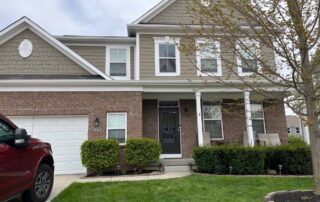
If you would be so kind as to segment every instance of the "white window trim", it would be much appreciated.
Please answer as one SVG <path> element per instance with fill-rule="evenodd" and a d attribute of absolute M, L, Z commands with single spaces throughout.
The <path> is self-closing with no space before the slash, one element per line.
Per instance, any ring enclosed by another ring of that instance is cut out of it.
<path fill-rule="evenodd" d="M 114 129 L 120 129 L 118 128 L 109 128 L 108 124 L 109 116 L 112 115 L 125 115 L 125 143 L 119 143 L 119 145 L 126 145 L 127 139 L 127 127 L 128 129 L 127 122 L 127 113 L 125 112 L 114 112 L 110 113 L 107 113 L 107 117 L 106 124 L 107 125 L 106 130 L 107 128 L 106 132 L 106 136 L 108 140 L 109 138 L 109 133 L 108 135 L 109 130 Z"/>
<path fill-rule="evenodd" d="M 116 80 L 131 80 L 131 61 L 130 45 L 107 45 L 106 48 L 106 74 L 108 75 L 112 78 Z M 110 53 L 110 49 L 125 49 L 126 51 L 126 76 L 110 76 Z"/>
<path fill-rule="evenodd" d="M 239 51 L 237 51 L 237 59 L 238 75 L 241 76 L 251 76 L 255 73 L 253 72 L 242 72 L 243 68 L 241 66 L 241 56 L 239 56 Z M 247 38 L 242 38 L 244 39 L 240 39 L 242 43 L 246 44 L 247 43 L 254 43 L 258 48 L 258 57 L 261 58 L 261 50 L 260 43 L 258 41 Z M 257 62 L 258 72 L 261 72 L 261 68 L 262 69 L 260 61 Z M 239 42 L 237 42 L 236 49 L 239 50 L 241 49 L 241 45 L 240 47 Z"/>
<path fill-rule="evenodd" d="M 262 109 L 262 114 L 263 118 L 253 118 L 252 116 L 251 120 L 263 120 L 263 123 L 265 134 L 267 133 L 266 127 L 265 116 L 264 111 L 264 107 L 263 103 L 250 103 L 250 105 L 258 104 L 261 105 Z"/>
<path fill-rule="evenodd" d="M 206 100 L 202 100 L 202 115 L 203 129 L 204 133 L 205 131 L 205 120 L 220 120 L 221 122 L 221 127 L 222 137 L 220 138 L 211 138 L 210 136 L 210 140 L 215 141 L 221 141 L 225 139 L 224 132 L 223 116 L 222 111 L 222 103 L 218 101 Z M 204 112 L 203 108 L 204 106 L 204 102 L 219 102 L 221 117 L 221 119 L 205 119 L 204 116 Z"/>
<path fill-rule="evenodd" d="M 201 71 L 201 58 L 200 51 L 197 51 L 196 53 L 197 71 L 197 76 L 222 76 L 222 63 L 220 55 L 221 53 L 221 46 L 219 41 L 208 42 L 208 40 L 204 39 L 197 39 L 196 42 L 196 44 L 214 44 L 214 45 L 216 48 L 218 53 L 216 55 L 214 59 L 217 59 L 217 73 L 205 73 Z"/>
<path fill-rule="evenodd" d="M 168 36 L 164 37 L 154 37 L 155 49 L 155 76 L 180 76 L 181 70 L 180 52 L 178 47 L 180 43 L 181 38 L 172 38 Z M 170 73 L 164 73 L 160 72 L 160 63 L 159 50 L 159 46 L 160 44 L 164 44 L 167 43 L 177 45 L 175 46 L 175 50 L 176 58 L 175 56 L 176 62 L 176 72 Z"/>

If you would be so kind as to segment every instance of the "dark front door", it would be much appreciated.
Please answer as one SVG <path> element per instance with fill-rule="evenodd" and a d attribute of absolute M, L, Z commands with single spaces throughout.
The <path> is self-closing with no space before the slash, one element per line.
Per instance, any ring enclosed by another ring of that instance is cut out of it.
<path fill-rule="evenodd" d="M 165 154 L 181 154 L 180 138 L 180 134 L 179 113 L 179 108 L 160 108 L 159 111 L 159 128 L 160 140 L 162 148 L 162 153 Z"/>

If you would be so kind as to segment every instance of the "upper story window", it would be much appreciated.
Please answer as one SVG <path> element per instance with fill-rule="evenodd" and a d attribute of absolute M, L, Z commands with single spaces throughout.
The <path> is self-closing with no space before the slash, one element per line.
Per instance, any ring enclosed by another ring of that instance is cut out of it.
<path fill-rule="evenodd" d="M 130 47 L 128 46 L 107 46 L 107 64 L 106 71 L 107 75 L 108 75 L 115 79 L 122 80 L 130 80 Z"/>
<path fill-rule="evenodd" d="M 237 60 L 238 72 L 239 76 L 249 76 L 255 73 L 260 71 L 260 66 L 259 62 L 260 54 L 260 45 L 258 41 L 247 39 L 243 39 L 237 43 L 237 51 L 238 55 L 237 56 Z"/>
<path fill-rule="evenodd" d="M 180 52 L 178 48 L 179 42 L 180 44 L 180 39 L 167 37 L 156 37 L 154 38 L 155 44 L 155 72 L 156 76 L 179 76 L 180 74 Z"/>
<path fill-rule="evenodd" d="M 201 39 L 200 39 L 196 41 L 197 47 L 197 52 L 196 54 L 197 58 L 197 62 L 198 76 L 222 76 L 221 60 L 220 53 L 220 42 L 218 41 L 211 42 L 207 40 Z"/>

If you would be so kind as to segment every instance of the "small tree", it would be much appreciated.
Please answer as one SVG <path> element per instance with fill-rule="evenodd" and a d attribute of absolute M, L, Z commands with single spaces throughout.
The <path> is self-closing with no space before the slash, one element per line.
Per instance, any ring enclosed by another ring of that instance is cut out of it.
<path fill-rule="evenodd" d="M 249 88 L 267 98 L 283 100 L 284 96 L 286 105 L 306 121 L 309 127 L 311 143 L 314 176 L 316 187 L 316 193 L 320 195 L 320 146 L 319 113 L 318 105 L 319 101 L 319 88 L 320 40 L 320 0 L 314 0 L 200 0 L 191 0 L 188 7 L 188 11 L 193 17 L 194 23 L 199 26 L 183 26 L 187 36 L 194 40 L 201 38 L 210 41 L 215 41 L 219 39 L 225 48 L 221 53 L 213 46 L 208 47 L 206 43 L 199 45 L 192 43 L 180 47 L 181 51 L 188 55 L 205 48 L 212 50 L 219 55 L 227 72 L 223 77 L 213 77 L 221 82 L 238 87 L 227 79 L 235 76 L 242 84 L 242 88 Z M 281 89 L 281 93 L 269 92 L 265 88 L 269 83 Z M 240 76 L 237 70 L 238 66 L 253 73 L 247 77 Z M 261 55 L 261 51 L 257 51 L 257 46 L 270 50 L 269 55 Z M 257 61 L 256 68 L 251 69 L 252 63 Z M 249 44 L 245 40 L 258 42 Z M 238 58 L 245 62 L 240 64 Z M 276 56 L 276 65 L 273 61 Z M 203 70 L 195 66 L 201 72 Z"/>

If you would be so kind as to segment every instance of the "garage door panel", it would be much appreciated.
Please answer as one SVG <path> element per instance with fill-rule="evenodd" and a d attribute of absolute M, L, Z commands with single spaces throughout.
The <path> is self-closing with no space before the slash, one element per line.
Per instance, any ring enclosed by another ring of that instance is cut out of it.
<path fill-rule="evenodd" d="M 81 161 L 80 152 L 80 148 L 82 144 L 88 137 L 88 116 L 36 116 L 34 117 L 31 116 L 27 117 L 10 117 L 13 122 L 17 125 L 22 128 L 27 128 L 28 134 L 32 134 L 33 137 L 38 138 L 44 141 L 49 142 L 52 146 L 53 154 L 55 162 L 55 168 L 56 174 L 68 174 L 85 173 L 86 169 L 82 166 Z"/>
<path fill-rule="evenodd" d="M 70 153 L 71 149 L 69 147 L 63 146 L 65 147 L 55 147 L 53 148 L 53 152 L 55 156 L 67 156 L 65 157 L 70 156 L 66 154 Z"/>

